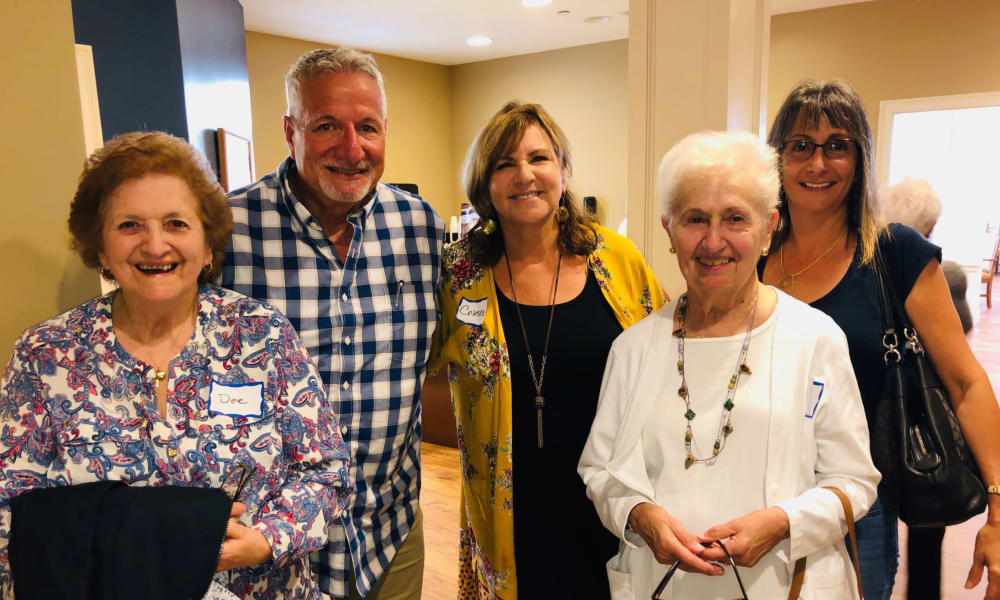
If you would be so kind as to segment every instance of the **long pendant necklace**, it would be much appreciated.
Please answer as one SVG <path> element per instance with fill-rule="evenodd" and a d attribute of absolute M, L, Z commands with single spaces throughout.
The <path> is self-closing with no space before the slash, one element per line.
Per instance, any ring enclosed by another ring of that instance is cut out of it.
<path fill-rule="evenodd" d="M 514 303 L 524 342 L 529 365 L 529 368 L 536 393 L 534 401 L 537 412 L 537 442 L 538 448 L 543 448 L 543 409 L 545 405 L 545 400 L 541 392 L 543 383 L 550 337 L 552 327 L 562 256 L 560 251 L 557 267 L 553 292 L 540 369 L 536 376 L 532 353 L 526 329 L 517 298 L 514 280 L 508 256 L 504 253 L 506 264 L 508 271 Z"/>
<path fill-rule="evenodd" d="M 731 420 L 731 413 L 734 406 L 734 399 L 737 385 L 742 374 L 751 375 L 751 370 L 746 361 L 757 304 L 756 297 L 751 309 L 748 326 L 738 358 L 736 370 L 730 378 L 727 389 L 727 396 L 723 406 L 717 437 L 714 443 L 711 457 L 696 457 L 692 448 L 697 446 L 693 440 L 692 424 L 697 414 L 691 409 L 690 392 L 686 379 L 684 364 L 685 364 L 684 343 L 686 332 L 685 324 L 688 305 L 688 296 L 686 293 L 679 299 L 678 310 L 679 327 L 674 333 L 678 338 L 678 356 L 677 366 L 681 379 L 681 386 L 678 390 L 678 394 L 686 405 L 685 417 L 686 421 L 685 443 L 686 455 L 684 465 L 686 470 L 698 461 L 712 464 L 721 452 L 729 436 L 733 431 Z"/>
<path fill-rule="evenodd" d="M 821 255 L 811 262 L 805 267 L 795 273 L 788 273 L 785 267 L 783 256 L 784 243 L 779 249 L 779 258 L 781 267 L 784 277 L 778 281 L 778 286 L 782 288 L 787 288 L 793 286 L 796 282 L 796 278 L 815 265 L 827 255 L 831 252 L 843 235 L 847 232 L 846 227 L 841 233 Z"/>

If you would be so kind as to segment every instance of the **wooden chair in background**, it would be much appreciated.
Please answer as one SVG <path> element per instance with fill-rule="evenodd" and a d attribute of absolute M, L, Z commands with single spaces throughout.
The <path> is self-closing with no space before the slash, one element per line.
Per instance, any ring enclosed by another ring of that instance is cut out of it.
<path fill-rule="evenodd" d="M 980 297 L 985 297 L 988 309 L 992 309 L 992 286 L 994 278 L 1000 266 L 1000 237 L 998 237 L 992 257 L 983 259 L 988 265 L 983 269 L 981 281 L 985 286 L 985 290 Z"/>

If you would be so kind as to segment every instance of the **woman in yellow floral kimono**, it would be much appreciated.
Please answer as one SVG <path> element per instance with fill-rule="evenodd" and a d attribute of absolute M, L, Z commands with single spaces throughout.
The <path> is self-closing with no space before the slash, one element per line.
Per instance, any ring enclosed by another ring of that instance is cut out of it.
<path fill-rule="evenodd" d="M 575 470 L 595 413 L 602 375 L 611 342 L 624 329 L 663 305 L 666 299 L 658 282 L 630 241 L 594 223 L 578 210 L 565 182 L 572 166 L 565 134 L 539 105 L 511 103 L 503 107 L 485 126 L 470 149 L 465 168 L 466 193 L 481 219 L 465 238 L 446 249 L 439 298 L 441 318 L 431 356 L 431 371 L 450 363 L 451 394 L 457 421 L 462 480 L 459 599 L 596 598 L 609 595 L 603 560 L 617 550 L 618 540 L 603 528 Z"/>

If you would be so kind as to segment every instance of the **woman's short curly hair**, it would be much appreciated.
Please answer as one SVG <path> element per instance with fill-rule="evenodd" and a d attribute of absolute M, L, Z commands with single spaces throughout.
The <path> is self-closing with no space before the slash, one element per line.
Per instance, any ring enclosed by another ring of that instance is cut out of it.
<path fill-rule="evenodd" d="M 100 254 L 103 250 L 102 233 L 108 200 L 116 189 L 124 183 L 152 174 L 176 176 L 186 182 L 197 202 L 198 211 L 213 258 L 211 270 L 200 273 L 198 283 L 203 284 L 216 279 L 233 229 L 232 215 L 223 190 L 205 157 L 185 140 L 162 131 L 125 133 L 114 137 L 87 159 L 71 204 L 68 222 L 72 238 L 70 247 L 77 252 L 86 266 L 101 270 Z"/>

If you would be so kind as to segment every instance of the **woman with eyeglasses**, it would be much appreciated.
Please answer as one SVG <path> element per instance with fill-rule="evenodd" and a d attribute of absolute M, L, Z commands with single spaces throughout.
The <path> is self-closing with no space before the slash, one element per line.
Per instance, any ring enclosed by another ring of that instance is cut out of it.
<path fill-rule="evenodd" d="M 789 94 L 775 118 L 768 141 L 779 153 L 781 178 L 780 220 L 768 254 L 760 263 L 762 280 L 830 315 L 845 333 L 871 431 L 873 452 L 886 428 L 877 427 L 879 400 L 884 380 L 882 329 L 873 263 L 876 247 L 881 248 L 896 291 L 950 397 L 963 430 L 988 485 L 1000 484 L 1000 413 L 988 377 L 972 353 L 951 300 L 948 285 L 942 271 L 940 249 L 906 226 L 882 223 L 874 184 L 872 136 L 862 101 L 847 83 L 836 80 L 802 82 Z M 875 461 L 884 476 L 876 503 L 858 524 L 859 556 L 866 600 L 889 600 L 897 567 L 897 512 L 893 491 L 894 473 L 883 465 L 876 451 Z M 1000 496 L 990 494 L 988 520 L 978 534 L 966 588 L 978 584 L 985 566 L 990 566 L 986 599 L 1000 600 Z"/>
<path fill-rule="evenodd" d="M 615 597 L 713 600 L 789 598 L 797 571 L 804 573 L 801 598 L 856 599 L 857 583 L 845 545 L 846 512 L 832 486 L 850 499 L 851 521 L 863 514 L 874 499 L 879 477 L 868 454 L 868 429 L 843 334 L 829 317 L 757 279 L 756 263 L 766 253 L 776 226 L 779 182 L 776 152 L 749 133 L 704 132 L 685 137 L 665 155 L 660 165 L 656 195 L 662 206 L 662 223 L 688 288 L 685 294 L 618 336 L 609 354 L 597 414 L 578 468 L 603 523 L 622 540 L 620 553 L 607 565 L 613 591 L 630 586 L 632 594 Z"/>

